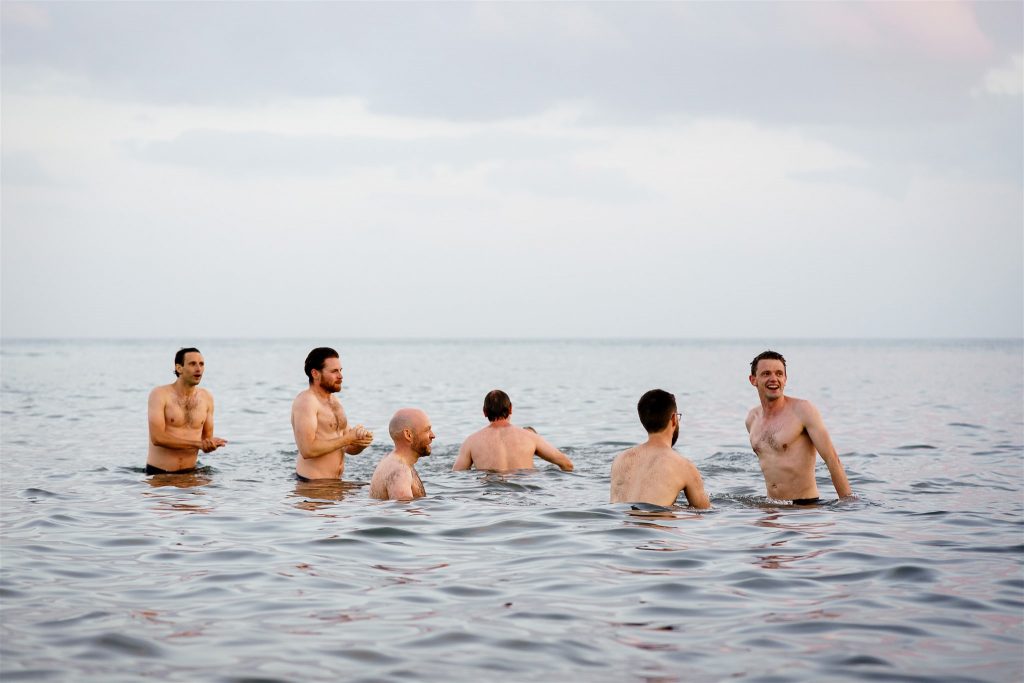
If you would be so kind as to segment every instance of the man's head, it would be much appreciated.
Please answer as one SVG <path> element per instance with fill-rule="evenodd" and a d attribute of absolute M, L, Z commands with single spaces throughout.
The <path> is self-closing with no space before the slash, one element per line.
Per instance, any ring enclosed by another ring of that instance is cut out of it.
<path fill-rule="evenodd" d="M 180 377 L 184 376 L 186 383 L 195 385 L 199 383 L 205 369 L 205 363 L 202 355 L 197 348 L 190 347 L 186 347 L 178 350 L 175 355 L 174 360 L 174 373 L 176 377 Z"/>
<path fill-rule="evenodd" d="M 496 389 L 489 392 L 485 397 L 483 405 L 483 410 L 484 414 L 490 422 L 500 419 L 507 418 L 511 415 L 512 405 L 509 396 L 502 390 Z"/>
<path fill-rule="evenodd" d="M 771 350 L 767 350 L 755 356 L 751 363 L 751 376 L 757 376 L 757 367 L 760 361 L 765 360 L 772 360 L 781 361 L 784 370 L 786 366 L 786 359 L 779 353 Z"/>
<path fill-rule="evenodd" d="M 340 391 L 342 380 L 342 374 L 340 360 L 337 351 L 328 347 L 319 347 L 312 350 L 306 358 L 304 370 L 311 386 L 315 384 L 329 393 L 334 393 Z"/>
<path fill-rule="evenodd" d="M 676 400 L 673 394 L 660 389 L 654 389 L 645 393 L 640 399 L 637 406 L 638 413 L 641 423 L 649 434 L 660 433 L 673 424 L 672 446 L 677 442 L 679 431 L 679 425 Z"/>
<path fill-rule="evenodd" d="M 751 363 L 751 374 L 749 378 L 750 383 L 757 388 L 760 398 L 771 401 L 780 398 L 783 394 L 787 379 L 786 362 L 782 355 L 768 349 L 755 357 Z"/>
<path fill-rule="evenodd" d="M 429 418 L 424 411 L 412 408 L 403 408 L 396 412 L 389 423 L 389 433 L 395 444 L 396 451 L 407 449 L 412 451 L 418 457 L 430 456 L 431 452 L 431 443 L 435 438 Z"/>

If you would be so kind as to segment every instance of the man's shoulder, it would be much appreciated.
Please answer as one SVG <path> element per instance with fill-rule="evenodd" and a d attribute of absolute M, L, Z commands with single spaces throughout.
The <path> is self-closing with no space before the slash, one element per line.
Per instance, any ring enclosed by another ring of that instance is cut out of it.
<path fill-rule="evenodd" d="M 174 383 L 164 385 L 160 385 L 152 389 L 149 395 L 151 399 L 154 398 L 164 398 L 170 395 L 173 395 L 174 389 Z"/>
<path fill-rule="evenodd" d="M 811 401 L 799 398 L 787 396 L 786 408 L 793 413 L 801 417 L 817 414 L 817 409 Z"/>

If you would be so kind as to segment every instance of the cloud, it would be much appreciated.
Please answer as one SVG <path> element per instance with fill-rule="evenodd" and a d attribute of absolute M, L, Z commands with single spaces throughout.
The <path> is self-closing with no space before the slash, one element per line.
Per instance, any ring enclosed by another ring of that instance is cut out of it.
<path fill-rule="evenodd" d="M 983 95 L 1008 96 L 1020 96 L 1024 90 L 1024 54 L 1017 54 L 1011 56 L 1007 63 L 989 70 L 985 73 L 981 84 L 972 89 L 972 95 L 977 97 Z"/>

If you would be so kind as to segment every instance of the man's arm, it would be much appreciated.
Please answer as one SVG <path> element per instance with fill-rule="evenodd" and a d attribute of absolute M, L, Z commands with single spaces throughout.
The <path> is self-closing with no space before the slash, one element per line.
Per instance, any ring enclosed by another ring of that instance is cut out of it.
<path fill-rule="evenodd" d="M 570 459 L 556 448 L 539 435 L 535 435 L 535 454 L 539 456 L 543 459 L 556 465 L 563 471 L 572 471 L 574 466 Z"/>
<path fill-rule="evenodd" d="M 187 439 L 167 433 L 166 427 L 165 406 L 166 401 L 164 393 L 159 386 L 151 392 L 148 402 L 148 415 L 149 435 L 151 443 L 156 446 L 169 449 L 187 450 L 197 450 L 203 447 L 202 440 Z"/>
<path fill-rule="evenodd" d="M 690 506 L 699 509 L 708 509 L 711 507 L 710 500 L 704 488 L 702 478 L 696 467 L 691 462 L 682 462 L 682 471 L 685 479 L 683 491 Z"/>
<path fill-rule="evenodd" d="M 347 430 L 339 437 L 328 439 L 317 438 L 317 407 L 315 399 L 309 400 L 309 396 L 301 396 L 293 403 L 292 422 L 295 441 L 300 454 L 305 459 L 317 458 L 347 447 L 360 442 L 358 433 L 354 430 Z"/>
<path fill-rule="evenodd" d="M 808 401 L 803 401 L 800 406 L 801 410 L 800 414 L 807 432 L 814 447 L 827 466 L 834 486 L 837 493 L 841 498 L 848 497 L 853 495 L 847 476 L 822 418 L 815 406 Z"/>
<path fill-rule="evenodd" d="M 208 402 L 208 409 L 206 419 L 204 422 L 202 432 L 202 444 L 201 448 L 204 453 L 209 453 L 220 447 L 227 445 L 227 441 L 213 435 L 214 429 L 213 425 L 214 417 L 214 404 L 212 395 L 208 392 L 204 391 L 204 395 Z"/>
<path fill-rule="evenodd" d="M 401 467 L 396 469 L 388 479 L 386 486 L 389 499 L 401 501 L 413 501 L 412 478 L 407 468 Z"/>
<path fill-rule="evenodd" d="M 361 425 L 358 425 L 345 431 L 347 435 L 351 431 L 357 439 L 352 445 L 345 447 L 345 453 L 351 455 L 356 455 L 360 453 L 372 443 L 373 436 L 371 432 Z"/>
<path fill-rule="evenodd" d="M 452 471 L 458 471 L 471 469 L 472 463 L 472 456 L 468 437 L 460 447 L 459 453 L 453 465 Z"/>

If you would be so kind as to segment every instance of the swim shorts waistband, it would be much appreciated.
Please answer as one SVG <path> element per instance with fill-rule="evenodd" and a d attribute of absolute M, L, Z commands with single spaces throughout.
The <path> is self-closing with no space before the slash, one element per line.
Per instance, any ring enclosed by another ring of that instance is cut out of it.
<path fill-rule="evenodd" d="M 791 501 L 795 505 L 812 505 L 816 504 L 820 502 L 820 497 L 813 497 L 815 498 L 795 499 Z"/>
<path fill-rule="evenodd" d="M 145 470 L 146 475 L 165 474 L 179 474 L 192 473 L 196 472 L 196 468 L 191 468 L 173 471 L 167 471 L 149 464 L 147 464 Z"/>
<path fill-rule="evenodd" d="M 294 475 L 297 480 L 301 482 L 308 482 L 312 481 L 311 479 L 303 476 L 295 472 Z"/>

